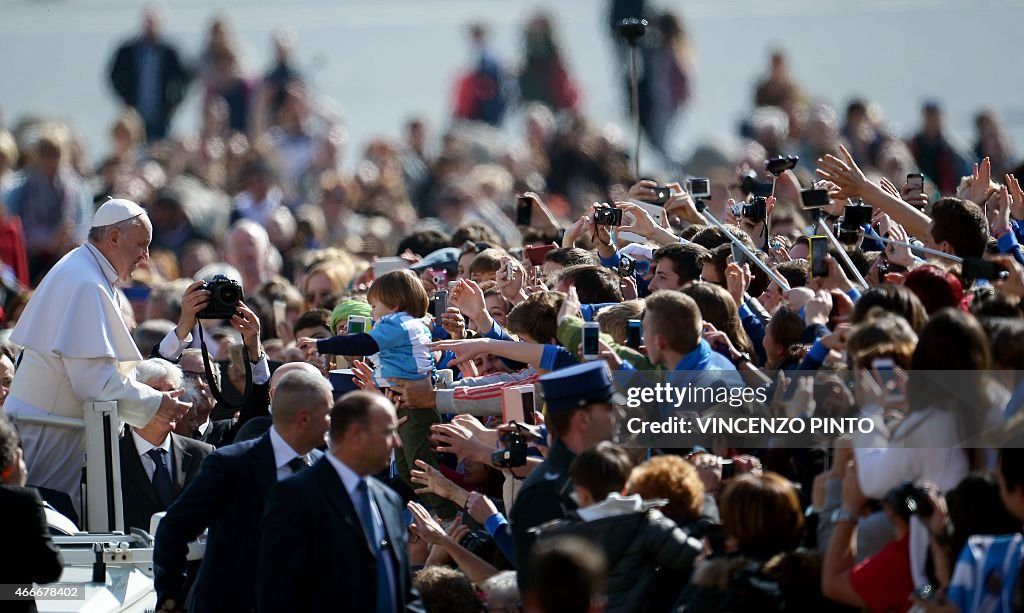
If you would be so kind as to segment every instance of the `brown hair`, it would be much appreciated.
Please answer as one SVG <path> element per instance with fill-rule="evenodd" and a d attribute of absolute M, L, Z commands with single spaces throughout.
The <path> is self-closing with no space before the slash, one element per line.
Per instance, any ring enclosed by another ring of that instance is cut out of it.
<path fill-rule="evenodd" d="M 419 278 L 411 270 L 403 269 L 388 272 L 375 280 L 371 285 L 367 294 L 367 302 L 379 301 L 388 307 L 415 317 L 422 317 L 426 315 L 430 300 Z"/>
<path fill-rule="evenodd" d="M 627 494 L 639 494 L 645 499 L 668 499 L 668 504 L 661 509 L 664 514 L 678 524 L 694 521 L 700 517 L 703 509 L 705 488 L 695 468 L 688 462 L 677 455 L 663 455 L 654 457 L 634 468 L 626 484 Z"/>
<path fill-rule="evenodd" d="M 541 343 L 548 343 L 550 339 L 557 337 L 557 317 L 566 296 L 560 292 L 548 291 L 532 294 L 524 301 L 512 309 L 507 315 L 507 329 L 516 334 L 525 334 L 535 341 Z"/>
<path fill-rule="evenodd" d="M 891 358 L 896 366 L 905 369 L 909 369 L 918 338 L 906 319 L 897 314 L 886 311 L 880 307 L 873 307 L 867 314 L 862 322 L 852 328 L 847 339 L 846 349 L 854 368 L 870 368 L 873 360 L 877 358 Z"/>
<path fill-rule="evenodd" d="M 672 263 L 673 271 L 680 279 L 683 284 L 699 279 L 701 274 L 703 264 L 709 259 L 711 254 L 706 248 L 694 243 L 672 244 L 661 247 L 654 251 L 653 260 L 655 267 L 661 259 L 669 259 Z"/>
<path fill-rule="evenodd" d="M 726 289 L 716 284 L 704 282 L 698 282 L 683 288 L 682 292 L 694 300 L 703 319 L 707 321 L 726 334 L 738 351 L 745 353 L 753 353 L 753 345 L 748 335 L 743 328 L 738 313 L 738 308 L 733 298 Z"/>
<path fill-rule="evenodd" d="M 777 346 L 783 347 L 784 352 L 782 358 L 776 362 L 772 359 L 776 356 L 767 356 L 768 361 L 772 364 L 771 368 L 776 368 L 788 361 L 802 358 L 804 353 L 803 349 L 799 344 L 802 333 L 805 327 L 805 322 L 798 312 L 783 304 L 773 315 L 766 328 L 766 333 L 769 329 Z"/>
<path fill-rule="evenodd" d="M 701 337 L 702 319 L 700 310 L 692 297 L 677 291 L 667 290 L 658 290 L 645 299 L 645 317 L 651 317 L 651 330 L 653 334 L 662 336 L 670 348 L 685 355 L 696 347 Z M 653 343 L 655 339 L 646 339 L 647 344 Z"/>
<path fill-rule="evenodd" d="M 978 204 L 957 198 L 947 197 L 936 202 L 932 208 L 932 220 L 931 235 L 935 243 L 949 242 L 955 255 L 962 257 L 981 257 L 984 253 L 989 234 L 984 211 Z"/>
<path fill-rule="evenodd" d="M 501 265 L 501 257 L 506 255 L 501 249 L 489 248 L 477 253 L 469 267 L 467 274 L 470 275 L 483 273 L 484 274 L 488 273 L 495 274 Z"/>
<path fill-rule="evenodd" d="M 725 487 L 720 499 L 721 521 L 726 532 L 737 540 L 740 552 L 759 557 L 767 558 L 777 553 L 790 551 L 797 547 L 800 541 L 804 520 L 800 502 L 793 484 L 777 473 L 765 472 L 761 477 L 750 473 L 731 479 Z"/>
<path fill-rule="evenodd" d="M 609 441 L 603 441 L 581 453 L 571 463 L 569 471 L 573 485 L 586 489 L 596 501 L 601 501 L 611 493 L 621 492 L 629 478 L 634 463 L 624 449 Z"/>

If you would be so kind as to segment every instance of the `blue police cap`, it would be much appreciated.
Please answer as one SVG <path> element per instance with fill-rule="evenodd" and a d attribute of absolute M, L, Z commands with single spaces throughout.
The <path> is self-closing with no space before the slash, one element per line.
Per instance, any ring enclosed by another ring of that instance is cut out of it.
<path fill-rule="evenodd" d="M 540 377 L 544 400 L 548 411 L 565 411 L 600 402 L 612 402 L 616 394 L 607 365 L 603 360 L 584 363 L 557 370 Z"/>

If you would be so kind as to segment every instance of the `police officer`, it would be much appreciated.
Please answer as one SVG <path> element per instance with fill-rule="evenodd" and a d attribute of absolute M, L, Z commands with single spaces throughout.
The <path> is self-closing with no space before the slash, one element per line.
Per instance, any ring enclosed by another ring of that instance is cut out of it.
<path fill-rule="evenodd" d="M 546 458 L 526 479 L 510 511 L 510 521 L 515 549 L 520 589 L 523 590 L 524 570 L 534 537 L 529 530 L 551 521 L 563 518 L 577 506 L 570 496 L 573 490 L 569 475 L 569 467 L 576 455 L 601 441 L 612 440 L 620 411 L 612 402 L 621 402 L 621 397 L 616 394 L 605 361 L 594 361 L 561 369 L 540 377 L 540 381 L 546 406 L 546 425 L 552 441 Z"/>

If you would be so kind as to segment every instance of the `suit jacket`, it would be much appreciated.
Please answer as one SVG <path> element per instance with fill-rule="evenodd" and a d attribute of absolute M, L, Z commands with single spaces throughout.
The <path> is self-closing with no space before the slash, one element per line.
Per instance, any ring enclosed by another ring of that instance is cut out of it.
<path fill-rule="evenodd" d="M 196 436 L 194 438 L 212 446 L 218 448 L 226 444 L 225 437 L 234 425 L 234 419 L 224 419 L 211 422 L 205 434 Z"/>
<path fill-rule="evenodd" d="M 256 604 L 256 575 L 260 538 L 260 522 L 267 494 L 277 479 L 276 463 L 270 438 L 269 433 L 257 439 L 224 447 L 206 456 L 198 474 L 172 504 L 157 530 L 154 553 L 154 582 L 159 604 L 172 597 L 180 606 L 184 601 L 187 546 L 209 527 L 205 553 L 193 590 L 191 612 L 215 611 L 219 612 L 254 611 Z M 314 450 L 313 456 L 323 455 Z"/>
<path fill-rule="evenodd" d="M 152 514 L 167 510 L 159 499 L 145 470 L 133 437 L 129 432 L 120 438 L 120 447 L 123 503 L 126 533 L 134 527 L 149 531 Z M 203 459 L 215 450 L 211 445 L 171 433 L 171 466 L 173 494 L 175 499 L 198 473 Z"/>
<path fill-rule="evenodd" d="M 33 488 L 0 485 L 0 509 L 3 520 L 0 524 L 0 540 L 9 554 L 0 557 L 0 576 L 4 583 L 32 585 L 32 583 L 44 584 L 58 581 L 63 571 L 63 563 L 59 550 L 51 540 L 42 500 Z M 35 601 L 8 601 L 1 607 L 5 611 L 36 611 Z"/>
<path fill-rule="evenodd" d="M 376 559 L 368 544 L 354 505 L 333 465 L 324 457 L 304 473 L 279 482 L 271 489 L 264 514 L 260 550 L 258 606 L 262 613 L 323 610 L 375 611 Z M 381 513 L 387 538 L 392 547 L 384 552 L 393 564 L 398 610 L 422 611 L 418 592 L 412 586 L 407 549 L 407 530 L 401 515 L 403 507 L 401 498 L 375 478 L 367 477 L 369 492 Z"/>

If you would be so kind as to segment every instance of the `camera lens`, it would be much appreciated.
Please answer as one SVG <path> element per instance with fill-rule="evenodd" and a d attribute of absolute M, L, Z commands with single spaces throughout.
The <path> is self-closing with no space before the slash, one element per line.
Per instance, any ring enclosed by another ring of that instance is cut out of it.
<path fill-rule="evenodd" d="M 222 303 L 233 305 L 241 299 L 241 295 L 238 286 L 232 282 L 228 284 L 225 284 L 220 287 L 219 298 Z"/>

